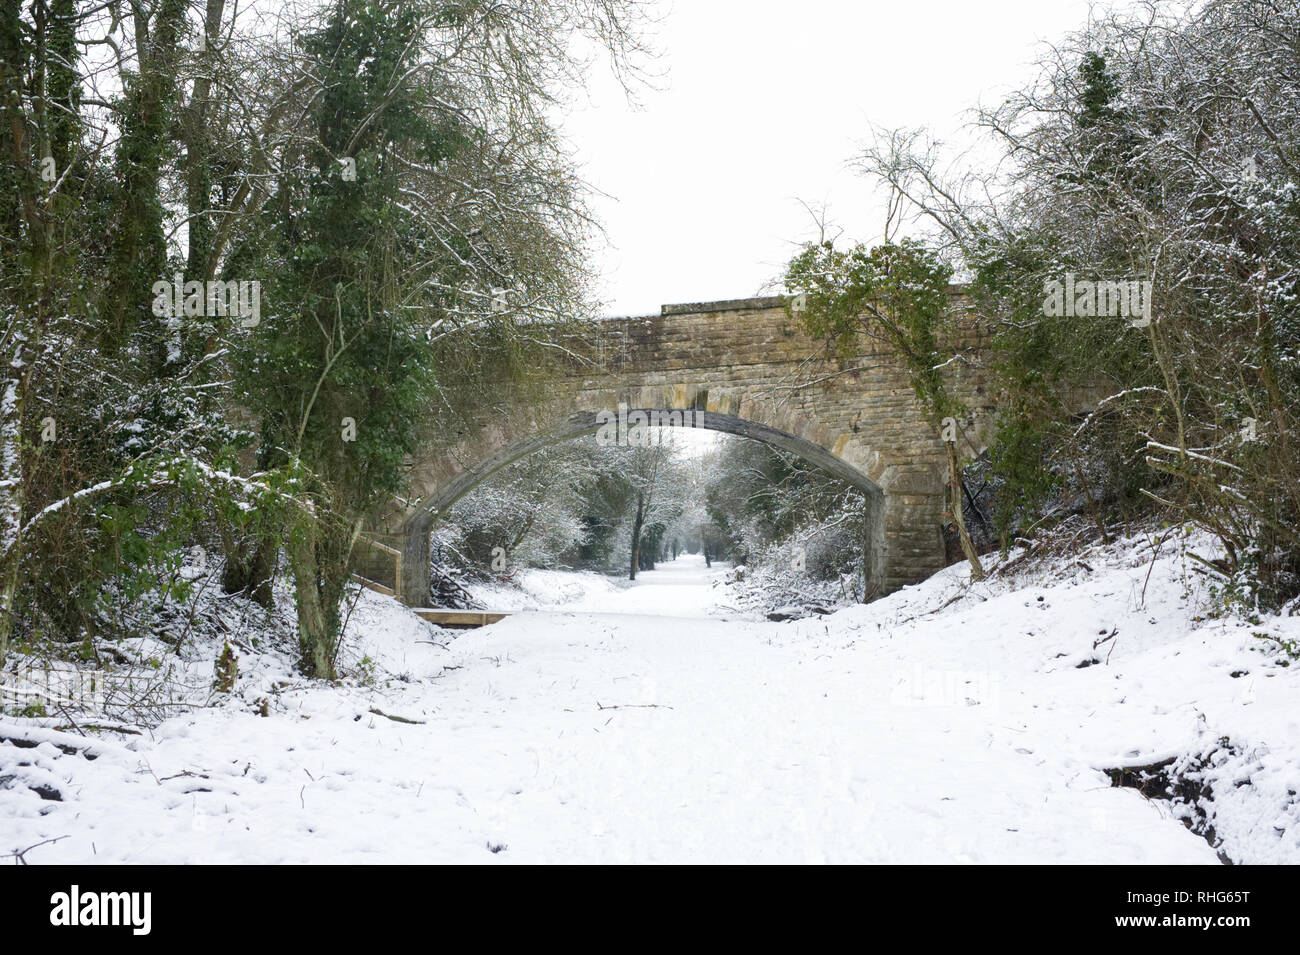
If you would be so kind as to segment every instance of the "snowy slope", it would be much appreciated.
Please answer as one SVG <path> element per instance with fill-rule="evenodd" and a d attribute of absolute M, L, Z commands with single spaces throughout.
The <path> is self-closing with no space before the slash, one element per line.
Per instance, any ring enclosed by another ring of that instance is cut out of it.
<path fill-rule="evenodd" d="M 967 588 L 961 566 L 872 605 L 790 625 L 713 616 L 721 589 L 687 561 L 643 574 L 634 588 L 580 589 L 591 609 L 520 613 L 492 627 L 456 634 L 429 627 L 386 599 L 367 592 L 352 619 L 348 666 L 374 679 L 324 687 L 293 676 L 282 655 L 244 655 L 238 691 L 223 704 L 174 717 L 142 736 L 106 739 L 94 760 L 64 753 L 50 742 L 24 749 L 0 743 L 0 832 L 0 854 L 57 838 L 27 854 L 28 862 L 562 862 L 1145 862 L 1218 864 L 1214 849 L 1181 826 L 1170 803 L 1112 787 L 1100 768 L 1208 750 L 1229 736 L 1236 754 L 1211 770 L 1213 823 L 1237 862 L 1300 862 L 1296 791 L 1300 778 L 1296 672 L 1251 633 L 1296 625 L 1209 618 L 1199 580 L 1169 545 L 1152 569 L 1138 541 L 1107 560 L 1097 553 L 1020 583 L 996 579 Z M 86 739 L 7 718 L 0 731 L 84 746 Z M 38 782 L 61 793 L 62 801 L 42 799 L 31 787 Z"/>

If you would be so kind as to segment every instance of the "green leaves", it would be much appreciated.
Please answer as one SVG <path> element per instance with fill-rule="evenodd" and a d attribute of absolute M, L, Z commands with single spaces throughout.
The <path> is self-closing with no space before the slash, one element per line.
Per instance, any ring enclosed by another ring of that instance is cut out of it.
<path fill-rule="evenodd" d="M 868 248 L 859 244 L 846 251 L 836 250 L 830 242 L 809 246 L 788 264 L 783 283 L 799 305 L 787 305 L 809 335 L 824 340 L 840 358 L 849 358 L 861 352 L 864 338 L 885 342 L 909 368 L 916 393 L 927 413 L 935 419 L 958 412 L 959 406 L 946 394 L 938 367 L 942 362 L 938 337 L 948 314 L 948 289 L 953 270 L 919 242 L 907 239 Z"/>

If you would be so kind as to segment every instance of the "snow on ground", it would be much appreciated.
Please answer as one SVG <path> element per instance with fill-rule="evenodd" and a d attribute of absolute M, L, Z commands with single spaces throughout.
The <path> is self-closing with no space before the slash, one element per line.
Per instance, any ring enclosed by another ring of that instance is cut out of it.
<path fill-rule="evenodd" d="M 684 559 L 605 590 L 580 581 L 566 609 L 518 613 L 491 627 L 459 633 L 431 628 L 385 598 L 365 593 L 349 625 L 348 682 L 330 688 L 293 675 L 287 655 L 243 654 L 238 689 L 224 704 L 175 716 L 142 736 L 96 740 L 96 759 L 64 754 L 54 743 L 86 744 L 83 737 L 8 718 L 0 734 L 49 740 L 29 749 L 1 743 L 0 854 L 58 838 L 27 853 L 28 862 L 1028 862 L 1217 864 L 1216 853 L 1175 818 L 1169 804 L 1113 787 L 1099 768 L 1213 749 L 1227 736 L 1236 755 L 1215 757 L 1213 822 L 1237 862 L 1300 862 L 1297 670 L 1253 632 L 1297 635 L 1296 621 L 1214 619 L 1187 563 L 1168 547 L 1153 567 L 1137 541 L 1111 557 L 1093 553 L 1017 584 L 999 579 L 968 587 L 962 565 L 871 605 L 788 625 L 715 616 L 720 590 L 698 562 Z M 58 791 L 63 801 L 41 799 L 33 785 Z"/>
<path fill-rule="evenodd" d="M 676 560 L 660 564 L 656 570 L 640 572 L 638 581 L 633 582 L 588 571 L 575 572 L 537 569 L 527 569 L 517 575 L 513 586 L 493 582 L 468 584 L 467 588 L 483 607 L 493 611 L 556 610 L 626 613 L 643 613 L 682 617 L 738 614 L 722 585 L 731 564 L 716 562 L 707 569 L 702 555 L 683 554 Z"/>

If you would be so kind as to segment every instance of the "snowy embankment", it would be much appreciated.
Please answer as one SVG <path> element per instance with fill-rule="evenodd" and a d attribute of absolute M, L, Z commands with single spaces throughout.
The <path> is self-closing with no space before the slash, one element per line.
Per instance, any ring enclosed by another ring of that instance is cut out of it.
<path fill-rule="evenodd" d="M 0 853 L 25 850 L 27 862 L 708 861 L 1218 863 L 1214 849 L 1179 823 L 1175 805 L 1112 786 L 1103 769 L 1176 757 L 1199 764 L 1213 798 L 1203 804 L 1226 855 L 1239 862 L 1300 862 L 1298 672 L 1272 639 L 1300 637 L 1298 620 L 1211 619 L 1200 579 L 1168 543 L 1152 567 L 1148 547 L 1133 542 L 1106 555 L 1089 553 L 1028 578 L 966 585 L 960 565 L 886 599 L 819 619 L 781 624 L 716 616 L 722 585 L 688 558 L 641 575 L 635 587 L 579 585 L 575 609 L 519 613 L 492 627 L 460 633 L 436 630 L 385 598 L 364 593 L 351 620 L 342 685 L 317 685 L 293 675 L 289 648 L 241 652 L 236 690 L 212 706 L 181 713 L 136 736 L 87 730 L 93 745 L 64 719 L 0 721 L 0 734 L 44 743 L 0 748 Z M 215 648 L 186 664 L 210 679 Z"/>

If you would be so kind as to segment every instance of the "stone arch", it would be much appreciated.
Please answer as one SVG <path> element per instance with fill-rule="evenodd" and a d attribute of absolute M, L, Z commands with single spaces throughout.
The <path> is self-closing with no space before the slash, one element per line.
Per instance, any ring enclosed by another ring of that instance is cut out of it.
<path fill-rule="evenodd" d="M 761 440 L 801 455 L 867 492 L 874 538 L 865 546 L 878 597 L 925 578 L 945 565 L 943 534 L 946 456 L 938 434 L 919 407 L 907 368 L 884 346 L 866 340 L 856 361 L 845 364 L 802 331 L 783 298 L 774 297 L 662 306 L 662 314 L 598 320 L 565 347 L 566 358 L 547 370 L 531 388 L 504 381 L 491 402 L 473 413 L 474 420 L 445 421 L 431 408 L 431 439 L 408 464 L 407 495 L 372 516 L 366 539 L 379 545 L 360 561 L 364 575 L 392 583 L 405 603 L 421 606 L 427 598 L 427 579 L 415 569 L 428 566 L 428 532 L 436 515 L 486 477 L 537 448 L 597 430 L 596 414 L 623 406 L 639 410 L 704 412 L 711 428 Z M 982 363 L 962 360 L 944 369 L 955 394 L 973 411 L 990 405 Z M 961 315 L 963 355 L 979 356 L 983 333 L 960 288 L 952 290 L 953 309 Z"/>
<path fill-rule="evenodd" d="M 635 408 L 626 410 L 629 417 L 642 412 L 655 415 L 684 414 L 695 424 L 677 425 L 721 432 L 759 441 L 793 453 L 859 489 L 868 497 L 882 494 L 881 488 L 865 473 L 820 445 L 800 436 L 751 420 L 725 413 L 669 408 Z M 446 513 L 454 503 L 493 474 L 541 449 L 595 433 L 600 427 L 600 412 L 586 411 L 573 414 L 546 431 L 511 443 L 475 466 L 462 472 L 421 503 L 421 510 L 435 517 Z"/>
<path fill-rule="evenodd" d="M 453 505 L 487 479 L 533 452 L 594 433 L 602 426 L 598 411 L 577 412 L 529 437 L 514 440 L 460 473 L 420 501 L 420 506 L 407 513 L 403 527 L 390 534 L 369 534 L 370 541 L 382 544 L 377 553 L 371 555 L 363 576 L 373 579 L 390 579 L 404 604 L 423 605 L 429 597 L 429 534 L 438 518 L 447 515 Z M 868 592 L 886 592 L 889 588 L 887 533 L 887 496 L 880 486 L 853 464 L 809 439 L 732 414 L 685 409 L 692 426 L 757 441 L 792 453 L 861 491 L 866 501 L 867 538 L 863 542 Z M 632 408 L 628 412 L 682 413 L 682 408 Z M 399 551 L 400 564 L 393 560 Z"/>
<path fill-rule="evenodd" d="M 417 606 L 426 603 L 429 585 L 429 535 L 436 521 L 448 513 L 455 503 L 491 476 L 538 450 L 598 432 L 602 422 L 601 411 L 578 411 L 529 436 L 514 440 L 462 471 L 421 499 L 418 506 L 406 513 L 404 525 L 394 533 L 369 535 L 383 547 L 364 576 L 377 580 L 396 578 L 393 585 L 405 603 Z M 862 541 L 869 592 L 886 593 L 890 583 L 886 526 L 888 498 L 881 486 L 855 465 L 810 439 L 730 413 L 676 408 L 632 408 L 625 413 L 684 414 L 684 425 L 744 437 L 788 451 L 862 491 L 866 502 L 866 539 Z M 401 555 L 400 572 L 382 569 L 398 551 Z"/>

